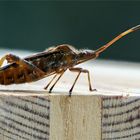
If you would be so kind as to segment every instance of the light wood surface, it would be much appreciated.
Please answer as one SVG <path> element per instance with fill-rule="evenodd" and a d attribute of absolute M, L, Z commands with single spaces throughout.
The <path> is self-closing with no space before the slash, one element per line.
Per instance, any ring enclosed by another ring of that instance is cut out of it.
<path fill-rule="evenodd" d="M 85 99 L 85 96 L 78 97 L 80 96 L 74 96 L 71 98 L 70 98 L 66 96 L 56 96 L 58 97 L 53 97 L 51 101 L 52 101 L 51 110 L 51 116 L 52 116 L 50 120 L 51 123 L 50 128 L 50 139 L 53 140 L 97 140 L 101 139 L 101 116 L 100 112 L 101 106 L 101 101 L 99 97 L 89 96 L 88 95 Z M 58 120 L 59 117 L 59 122 Z"/>

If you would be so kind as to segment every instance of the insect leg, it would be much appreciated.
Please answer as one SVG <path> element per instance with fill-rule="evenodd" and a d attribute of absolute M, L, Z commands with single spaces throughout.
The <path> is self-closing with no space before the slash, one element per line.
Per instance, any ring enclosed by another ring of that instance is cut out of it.
<path fill-rule="evenodd" d="M 6 56 L 5 56 L 1 58 L 0 61 L 0 67 L 1 67 L 4 61 L 5 59 L 6 61 Z"/>
<path fill-rule="evenodd" d="M 60 79 L 64 73 L 66 71 L 62 71 L 60 74 L 60 75 L 52 86 L 49 91 L 50 94 L 52 90 L 56 84 Z"/>
<path fill-rule="evenodd" d="M 51 80 L 47 85 L 48 86 L 44 87 L 45 91 L 56 77 L 57 75 L 58 74 L 54 75 L 54 76 Z"/>
<path fill-rule="evenodd" d="M 76 82 L 78 79 L 80 75 L 80 73 L 87 73 L 88 74 L 88 78 L 89 90 L 92 91 L 96 89 L 92 89 L 90 77 L 90 74 L 88 70 L 80 68 L 70 68 L 69 70 L 73 72 L 78 72 L 78 74 L 69 92 L 70 96 L 72 93 L 72 91 L 76 83 Z"/>
<path fill-rule="evenodd" d="M 84 69 L 81 71 L 88 74 L 88 80 L 89 86 L 89 90 L 92 91 L 96 90 L 97 89 L 92 89 L 90 77 L 90 74 L 88 70 Z"/>
<path fill-rule="evenodd" d="M 12 54 L 8 54 L 4 56 L 0 59 L 0 68 L 1 66 L 6 59 L 8 63 L 14 63 L 15 61 L 15 63 L 19 61 L 20 58 L 17 56 Z"/>
<path fill-rule="evenodd" d="M 4 61 L 7 60 L 8 63 L 12 63 L 17 61 L 19 58 L 16 56 L 12 54 L 8 54 L 4 56 L 0 59 L 0 67 L 1 67 Z"/>
<path fill-rule="evenodd" d="M 76 83 L 76 82 L 78 79 L 81 73 L 82 68 L 70 68 L 69 70 L 73 72 L 78 72 L 78 74 L 70 90 L 69 91 L 69 96 L 71 96 L 72 92 L 73 89 Z"/>

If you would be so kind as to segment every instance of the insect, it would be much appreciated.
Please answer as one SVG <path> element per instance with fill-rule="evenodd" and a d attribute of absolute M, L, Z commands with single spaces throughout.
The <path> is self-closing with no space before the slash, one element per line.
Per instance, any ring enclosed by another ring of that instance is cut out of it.
<path fill-rule="evenodd" d="M 32 55 L 24 58 L 21 58 L 17 56 L 12 54 L 8 54 L 1 58 L 0 61 L 0 84 L 5 85 L 13 84 L 17 84 L 36 81 L 48 76 L 53 75 L 54 75 L 47 85 L 44 89 L 47 89 L 52 83 L 53 81 L 53 85 L 50 87 L 49 91 L 50 93 L 56 84 L 58 82 L 68 68 L 71 72 L 76 72 L 78 73 L 72 86 L 69 91 L 69 95 L 71 95 L 74 87 L 81 73 L 86 73 L 88 77 L 88 81 L 89 89 L 91 92 L 93 90 L 91 84 L 90 78 L 90 74 L 88 70 L 80 68 L 75 66 L 88 60 L 97 58 L 101 52 L 102 52 L 118 40 L 124 36 L 139 29 L 140 29 L 140 25 L 138 25 L 134 27 L 129 29 L 124 32 L 123 32 L 109 42 L 98 49 L 94 51 L 92 50 L 78 50 L 76 49 L 72 46 L 67 44 L 59 45 L 55 47 L 47 49 L 46 51 L 35 54 Z M 5 60 L 7 60 L 7 65 L 2 67 L 2 65 Z"/>

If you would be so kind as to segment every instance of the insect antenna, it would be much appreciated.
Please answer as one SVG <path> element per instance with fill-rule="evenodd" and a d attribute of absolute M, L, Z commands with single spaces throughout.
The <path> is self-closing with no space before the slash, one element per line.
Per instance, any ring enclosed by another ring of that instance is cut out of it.
<path fill-rule="evenodd" d="M 114 43 L 120 39 L 124 36 L 132 32 L 136 31 L 140 29 L 140 25 L 138 25 L 136 26 L 131 28 L 123 32 L 109 42 L 101 47 L 99 49 L 95 50 L 95 52 L 97 56 L 102 52 L 112 45 Z"/>

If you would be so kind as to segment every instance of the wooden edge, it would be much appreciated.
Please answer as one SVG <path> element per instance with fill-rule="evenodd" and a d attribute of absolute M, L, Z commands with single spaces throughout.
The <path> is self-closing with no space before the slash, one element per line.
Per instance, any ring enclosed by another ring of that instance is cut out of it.
<path fill-rule="evenodd" d="M 14 139 L 21 138 L 33 140 L 39 138 L 53 140 L 78 140 L 76 139 L 85 140 L 92 140 L 90 139 L 98 140 L 102 139 L 106 140 L 117 139 L 124 139 L 130 138 L 135 139 L 140 138 L 139 124 L 140 120 L 139 110 L 140 106 L 140 96 L 137 95 L 133 96 L 128 96 L 127 94 L 124 96 L 118 94 L 114 95 L 105 94 L 105 92 L 98 92 L 98 94 L 94 95 L 89 92 L 85 94 L 74 95 L 70 97 L 66 94 L 62 95 L 58 94 L 47 94 L 43 92 L 28 92 L 10 91 L 12 92 L 5 91 L 1 91 L 0 94 L 0 138 L 3 140 L 7 140 L 6 137 L 9 137 Z"/>

